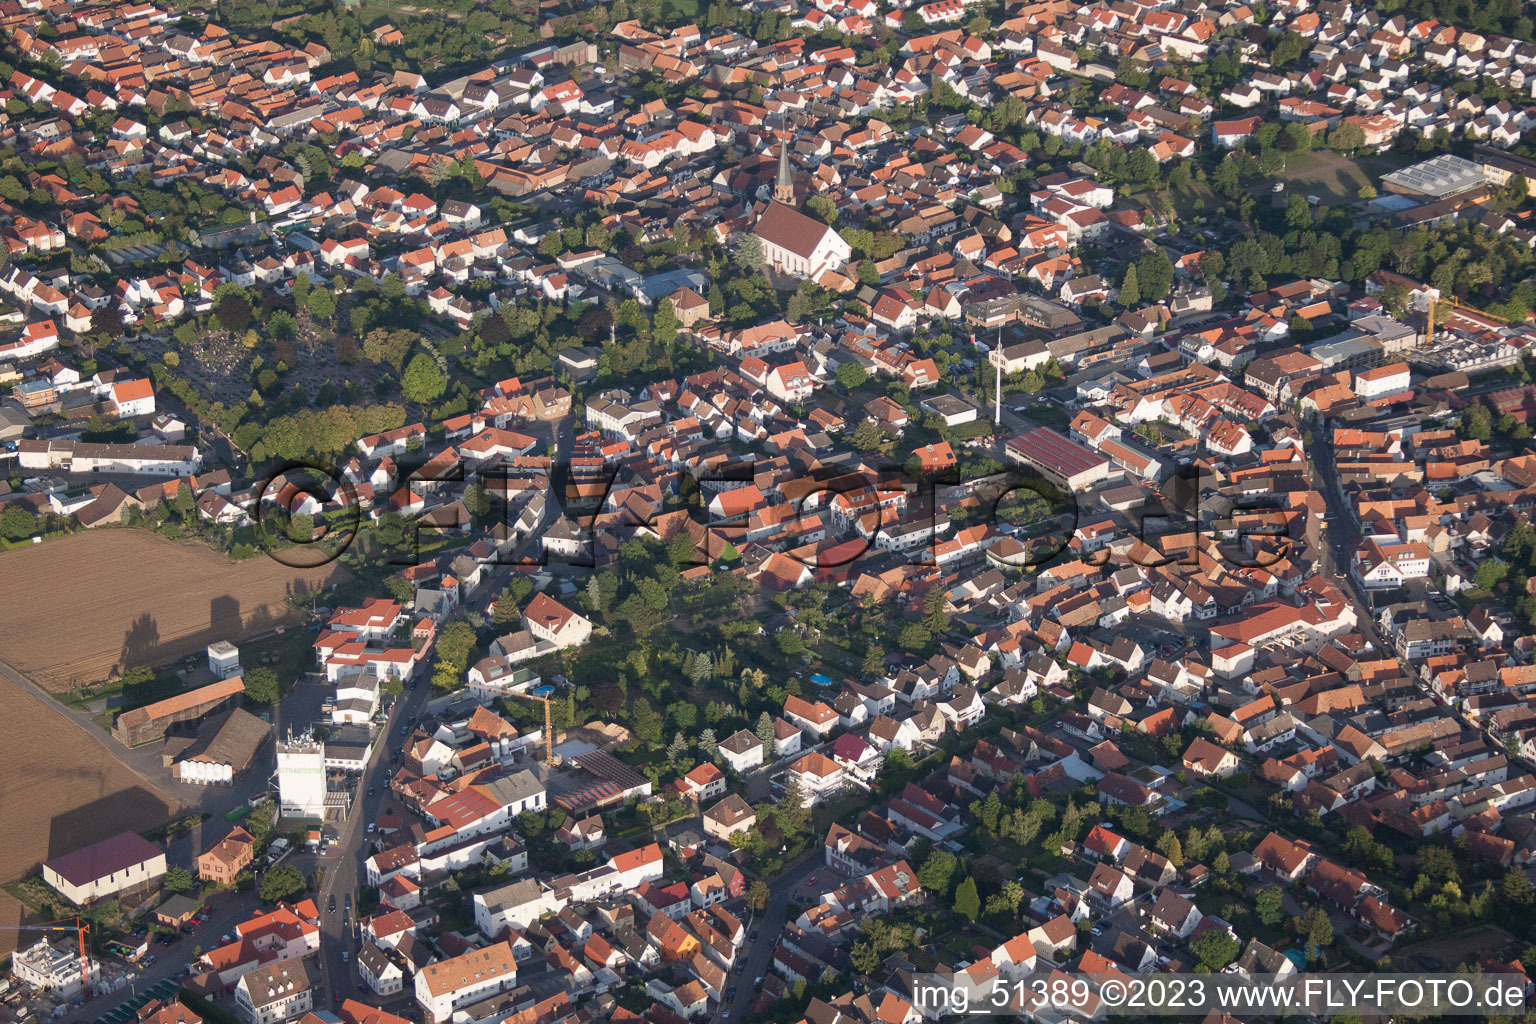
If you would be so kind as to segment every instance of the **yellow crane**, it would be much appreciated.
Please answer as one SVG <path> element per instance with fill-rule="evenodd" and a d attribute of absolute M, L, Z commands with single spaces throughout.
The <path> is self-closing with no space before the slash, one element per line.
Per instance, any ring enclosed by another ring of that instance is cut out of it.
<path fill-rule="evenodd" d="M 505 695 L 542 703 L 544 707 L 544 735 L 546 752 L 545 759 L 546 764 L 552 766 L 556 764 L 553 748 L 552 717 L 551 702 L 550 698 L 527 693 L 510 691 Z"/>
<path fill-rule="evenodd" d="M 1442 304 L 1448 304 L 1456 310 L 1465 310 L 1472 314 L 1506 324 L 1511 323 L 1508 318 L 1487 312 L 1461 303 L 1454 296 L 1447 298 L 1430 298 L 1429 303 L 1423 347 L 1427 348 L 1432 346 L 1438 308 Z"/>
<path fill-rule="evenodd" d="M 90 965 L 87 944 L 91 924 L 78 917 L 29 925 L 0 926 L 0 931 L 77 932 L 82 988 L 82 992 L 88 992 L 89 988 Z"/>

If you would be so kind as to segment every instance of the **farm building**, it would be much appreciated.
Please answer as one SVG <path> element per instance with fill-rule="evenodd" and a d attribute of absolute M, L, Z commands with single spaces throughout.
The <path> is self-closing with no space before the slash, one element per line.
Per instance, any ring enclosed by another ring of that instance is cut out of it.
<path fill-rule="evenodd" d="M 72 902 L 82 905 L 115 894 L 146 889 L 158 883 L 167 872 L 165 852 L 135 832 L 124 832 L 89 846 L 44 862 L 42 872 L 44 881 Z"/>
<path fill-rule="evenodd" d="M 270 734 L 271 725 L 239 707 L 204 720 L 194 727 L 178 726 L 171 728 L 161 754 L 163 762 L 179 780 L 194 784 L 228 784 L 251 765 Z"/>
<path fill-rule="evenodd" d="M 131 747 L 163 739 L 172 725 L 197 722 L 207 717 L 236 706 L 243 695 L 243 676 L 234 676 L 121 714 L 114 723 L 113 734 L 123 745 Z"/>

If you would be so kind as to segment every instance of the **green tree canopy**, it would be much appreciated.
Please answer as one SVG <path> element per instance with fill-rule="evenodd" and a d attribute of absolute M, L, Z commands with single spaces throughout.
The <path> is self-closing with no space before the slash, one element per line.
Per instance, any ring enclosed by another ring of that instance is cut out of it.
<path fill-rule="evenodd" d="M 430 403 L 443 394 L 447 385 L 446 377 L 433 358 L 425 353 L 419 353 L 411 359 L 402 377 L 402 392 L 407 399 L 422 404 Z"/>
<path fill-rule="evenodd" d="M 253 702 L 261 704 L 274 704 L 280 699 L 281 689 L 278 677 L 272 669 L 262 666 L 258 666 L 247 670 L 243 674 L 244 694 Z"/>

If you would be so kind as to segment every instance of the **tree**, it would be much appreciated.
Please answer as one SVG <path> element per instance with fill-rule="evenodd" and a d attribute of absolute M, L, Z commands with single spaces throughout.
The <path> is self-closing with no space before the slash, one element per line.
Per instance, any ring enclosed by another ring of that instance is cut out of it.
<path fill-rule="evenodd" d="M 745 897 L 748 908 L 756 913 L 761 913 L 766 907 L 771 897 L 771 892 L 767 884 L 760 879 L 753 882 L 748 889 Z"/>
<path fill-rule="evenodd" d="M 406 330 L 386 330 L 382 328 L 377 328 L 368 332 L 363 343 L 363 354 L 370 361 L 399 370 L 416 339 L 414 334 Z"/>
<path fill-rule="evenodd" d="M 761 269 L 765 261 L 763 246 L 761 240 L 754 234 L 746 234 L 738 244 L 734 257 L 736 264 L 743 270 L 749 273 L 755 273 Z"/>
<path fill-rule="evenodd" d="M 922 623 L 908 622 L 901 629 L 897 638 L 899 646 L 909 653 L 917 653 L 925 650 L 932 643 L 933 635 Z"/>
<path fill-rule="evenodd" d="M 632 722 L 637 739 L 652 745 L 660 740 L 662 720 L 653 707 L 644 697 L 637 697 L 632 708 Z"/>
<path fill-rule="evenodd" d="M 257 704 L 275 704 L 280 699 L 281 690 L 278 678 L 272 669 L 262 666 L 257 666 L 245 671 L 243 675 L 243 686 L 246 697 Z"/>
<path fill-rule="evenodd" d="M 0 533 L 5 539 L 13 541 L 25 539 L 33 535 L 37 528 L 37 516 L 28 512 L 18 504 L 13 504 L 0 515 Z"/>
<path fill-rule="evenodd" d="M 265 800 L 257 804 L 242 822 L 242 826 L 252 837 L 258 851 L 264 848 L 265 843 L 273 829 L 275 818 L 275 809 L 271 800 Z"/>
<path fill-rule="evenodd" d="M 447 385 L 446 377 L 433 359 L 425 353 L 419 353 L 411 359 L 402 378 L 402 393 L 407 399 L 422 404 L 430 403 L 443 394 Z"/>
<path fill-rule="evenodd" d="M 1317 958 L 1322 948 L 1332 944 L 1334 936 L 1332 924 L 1326 911 L 1319 907 L 1311 907 L 1301 916 L 1293 919 L 1293 928 L 1297 935 L 1305 939 L 1306 955 L 1309 961 Z"/>
<path fill-rule="evenodd" d="M 954 909 L 956 913 L 973 921 L 979 916 L 981 906 L 976 884 L 974 878 L 967 876 L 956 889 L 954 900 Z"/>
<path fill-rule="evenodd" d="M 764 746 L 767 757 L 772 757 L 776 743 L 776 734 L 773 717 L 765 711 L 760 714 L 755 730 L 755 735 Z"/>
<path fill-rule="evenodd" d="M 1140 304 L 1141 298 L 1136 265 L 1133 264 L 1126 269 L 1120 288 L 1117 300 L 1122 307 L 1129 308 Z"/>
<path fill-rule="evenodd" d="M 1272 926 L 1279 924 L 1284 919 L 1285 915 L 1283 908 L 1283 891 L 1277 886 L 1271 885 L 1260 890 L 1257 894 L 1255 900 L 1255 909 L 1260 919 L 1265 925 Z"/>
<path fill-rule="evenodd" d="M 1496 558 L 1491 558 L 1482 562 L 1476 571 L 1475 578 L 1476 585 L 1482 590 L 1491 591 L 1504 581 L 1508 572 L 1508 564 Z"/>
<path fill-rule="evenodd" d="M 402 575 L 397 574 L 389 577 L 384 581 L 385 588 L 395 600 L 403 604 L 408 603 L 414 599 L 414 585 Z"/>
<path fill-rule="evenodd" d="M 918 880 L 923 887 L 931 892 L 938 894 L 946 893 L 955 871 L 958 865 L 958 861 L 954 854 L 944 850 L 933 850 L 918 870 Z"/>
<path fill-rule="evenodd" d="M 1271 67 L 1277 70 L 1283 67 L 1287 64 L 1300 58 L 1306 49 L 1306 41 L 1301 35 L 1293 31 L 1285 31 L 1279 35 L 1270 53 L 1270 61 Z"/>
<path fill-rule="evenodd" d="M 1486 442 L 1492 437 L 1492 418 L 1491 413 L 1487 406 L 1479 402 L 1475 402 L 1466 408 L 1462 415 L 1461 424 L 1462 433 L 1472 439 Z"/>
<path fill-rule="evenodd" d="M 1178 836 L 1170 829 L 1160 837 L 1156 845 L 1159 852 L 1165 856 L 1174 868 L 1182 867 L 1184 860 L 1181 843 Z"/>
<path fill-rule="evenodd" d="M 219 325 L 226 330 L 237 334 L 242 333 L 249 327 L 252 319 L 252 309 L 242 287 L 230 285 L 220 287 L 215 309 Z"/>
<path fill-rule="evenodd" d="M 691 730 L 697 722 L 698 708 L 696 704 L 685 701 L 677 701 L 667 707 L 668 715 L 681 730 Z"/>
<path fill-rule="evenodd" d="M 850 360 L 839 365 L 835 373 L 836 378 L 840 385 L 846 389 L 851 390 L 860 386 L 866 382 L 868 375 L 861 365 L 856 362 Z"/>
<path fill-rule="evenodd" d="M 1138 259 L 1136 264 L 1137 278 L 1141 298 L 1145 301 L 1158 302 L 1166 297 L 1171 287 L 1174 275 L 1173 264 L 1166 251 L 1160 246 Z"/>
<path fill-rule="evenodd" d="M 1511 869 L 1505 875 L 1502 882 L 1501 889 L 1504 900 L 1512 906 L 1520 908 L 1529 908 L 1536 899 L 1536 891 L 1525 871 L 1520 869 Z"/>
<path fill-rule="evenodd" d="M 1344 121 L 1328 136 L 1328 146 L 1336 151 L 1348 153 L 1359 149 L 1365 145 L 1365 136 L 1361 125 L 1348 121 Z"/>
<path fill-rule="evenodd" d="M 882 440 L 881 430 L 873 420 L 866 418 L 860 422 L 849 439 L 850 446 L 862 451 L 872 451 L 880 447 Z"/>
<path fill-rule="evenodd" d="M 521 606 L 534 589 L 533 582 L 524 576 L 518 575 L 512 578 L 506 587 L 496 600 L 496 606 L 492 619 L 495 626 L 504 627 L 515 623 L 521 618 Z"/>
<path fill-rule="evenodd" d="M 778 631 L 774 636 L 775 646 L 783 656 L 793 658 L 804 654 L 806 647 L 804 639 L 795 629 L 786 628 Z"/>
<path fill-rule="evenodd" d="M 490 499 L 483 484 L 476 482 L 466 486 L 463 495 L 463 499 L 466 509 L 470 515 L 477 519 L 482 519 L 490 513 Z"/>
<path fill-rule="evenodd" d="M 294 867 L 287 865 L 279 865 L 268 870 L 264 876 L 258 894 L 265 902 L 276 902 L 288 899 L 304 892 L 306 888 L 306 882 L 302 874 Z"/>
<path fill-rule="evenodd" d="M 676 339 L 678 328 L 678 321 L 673 303 L 670 298 L 663 298 L 658 304 L 653 320 L 653 337 L 656 342 L 665 345 L 670 345 Z"/>
<path fill-rule="evenodd" d="M 172 866 L 167 871 L 162 883 L 163 888 L 168 892 L 177 893 L 184 893 L 192 890 L 196 883 L 191 873 L 185 868 L 180 866 Z"/>
<path fill-rule="evenodd" d="M 314 538 L 315 523 L 314 516 L 309 513 L 294 513 L 290 519 L 288 532 L 289 536 L 295 543 L 306 544 Z"/>
<path fill-rule="evenodd" d="M 1213 972 L 1220 971 L 1235 960 L 1240 951 L 1239 941 L 1229 932 L 1220 928 L 1213 928 L 1201 934 L 1192 944 L 1191 948 L 1202 966 Z"/>

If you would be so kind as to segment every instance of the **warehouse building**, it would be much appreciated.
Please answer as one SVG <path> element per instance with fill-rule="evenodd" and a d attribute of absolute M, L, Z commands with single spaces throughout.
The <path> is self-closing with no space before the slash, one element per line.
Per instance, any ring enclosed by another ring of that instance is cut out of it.
<path fill-rule="evenodd" d="M 1430 159 L 1385 175 L 1381 179 L 1385 190 L 1436 202 L 1485 185 L 1486 179 L 1483 168 L 1472 161 L 1449 154 L 1442 154 Z"/>
<path fill-rule="evenodd" d="M 1108 478 L 1112 469 L 1112 462 L 1102 455 L 1048 428 L 1040 427 L 1028 431 L 1007 441 L 1006 456 L 1012 462 L 1032 467 L 1053 483 L 1075 492 L 1085 490 Z"/>

